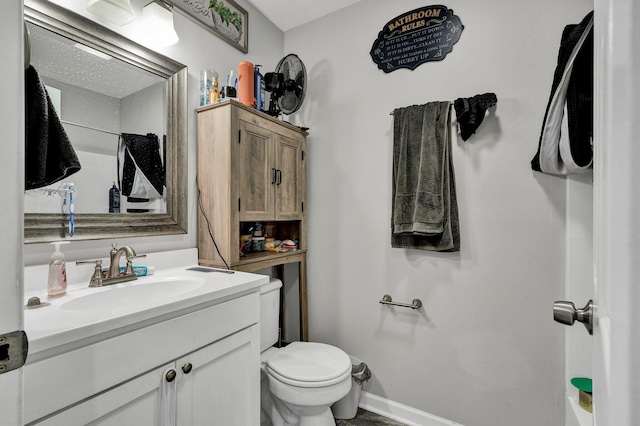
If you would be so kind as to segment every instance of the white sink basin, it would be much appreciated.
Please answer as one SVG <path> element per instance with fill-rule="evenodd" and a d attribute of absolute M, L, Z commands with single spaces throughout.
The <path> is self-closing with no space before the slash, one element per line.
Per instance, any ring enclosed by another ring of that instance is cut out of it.
<path fill-rule="evenodd" d="M 155 305 L 161 302 L 166 301 L 188 292 L 198 289 L 205 284 L 205 280 L 197 277 L 180 277 L 176 278 L 168 278 L 152 281 L 141 280 L 118 284 L 101 288 L 87 289 L 85 294 L 63 302 L 59 306 L 60 310 L 75 311 L 88 311 L 119 312 L 134 309 L 143 306 Z"/>

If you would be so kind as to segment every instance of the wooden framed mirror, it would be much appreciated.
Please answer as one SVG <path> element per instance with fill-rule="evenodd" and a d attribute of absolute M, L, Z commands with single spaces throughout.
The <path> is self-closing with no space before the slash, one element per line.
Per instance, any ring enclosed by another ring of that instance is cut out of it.
<path fill-rule="evenodd" d="M 123 237 L 136 237 L 187 233 L 187 227 L 187 70 L 186 66 L 134 42 L 74 12 L 44 0 L 24 0 L 24 14 L 27 27 L 36 26 L 38 31 L 43 30 L 106 55 L 135 69 L 160 78 L 165 101 L 161 111 L 166 150 L 163 159 L 166 176 L 162 208 L 159 212 L 111 213 L 101 207 L 97 212 L 83 213 L 75 208 L 73 240 L 87 240 Z M 24 243 L 41 243 L 69 239 L 69 215 L 62 213 L 51 213 L 24 212 Z M 95 188 L 104 198 L 108 198 L 108 187 Z M 123 129 L 115 133 L 116 142 L 118 133 L 128 131 Z M 34 45 L 25 51 L 34 52 Z"/>

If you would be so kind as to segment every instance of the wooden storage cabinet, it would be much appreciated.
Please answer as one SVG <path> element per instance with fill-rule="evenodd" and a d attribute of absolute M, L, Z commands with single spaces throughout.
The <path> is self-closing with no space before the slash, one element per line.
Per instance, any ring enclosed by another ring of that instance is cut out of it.
<path fill-rule="evenodd" d="M 306 251 L 306 213 L 304 209 L 306 198 L 306 132 L 234 101 L 229 101 L 222 103 L 198 108 L 198 169 L 197 176 L 199 192 L 198 236 L 199 262 L 204 265 L 247 270 L 241 266 L 257 262 L 264 262 L 296 253 L 262 252 L 240 257 L 240 230 L 242 222 L 277 222 L 286 222 L 286 227 L 296 226 L 299 252 Z M 291 238 L 285 235 L 281 238 Z"/>
<path fill-rule="evenodd" d="M 282 279 L 282 265 L 289 263 L 299 263 L 300 310 L 301 314 L 300 327 L 302 341 L 307 339 L 306 262 L 306 158 L 307 133 L 299 128 L 281 121 L 232 100 L 197 108 L 198 134 L 198 160 L 197 180 L 198 188 L 198 258 L 201 265 L 252 272 L 274 266 L 274 275 Z M 240 256 L 240 230 L 256 222 L 274 222 L 279 232 L 278 239 L 298 239 L 298 251 L 280 253 L 266 251 Z"/>
<path fill-rule="evenodd" d="M 248 166 L 248 168 L 241 167 L 239 195 L 239 221 L 290 220 L 300 220 L 302 216 L 303 205 L 301 184 L 302 180 L 301 175 L 303 171 L 303 145 L 300 140 L 292 139 L 265 129 L 243 119 L 244 114 L 240 114 L 239 125 L 239 164 Z"/>

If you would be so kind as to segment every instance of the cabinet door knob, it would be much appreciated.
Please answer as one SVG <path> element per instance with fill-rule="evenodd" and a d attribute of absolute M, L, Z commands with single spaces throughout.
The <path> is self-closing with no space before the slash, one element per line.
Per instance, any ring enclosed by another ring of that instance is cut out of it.
<path fill-rule="evenodd" d="M 274 168 L 270 169 L 272 170 L 272 180 L 271 184 L 275 184 L 276 182 L 276 178 L 277 170 Z"/>
<path fill-rule="evenodd" d="M 277 171 L 276 169 L 276 185 L 278 185 L 279 186 L 282 182 L 282 171 L 278 169 Z"/>
<path fill-rule="evenodd" d="M 167 372 L 165 377 L 167 382 L 172 382 L 176 377 L 176 371 L 172 369 Z"/>
<path fill-rule="evenodd" d="M 185 374 L 189 374 L 192 370 L 193 367 L 191 363 L 186 363 L 186 364 L 182 366 L 182 370 Z"/>

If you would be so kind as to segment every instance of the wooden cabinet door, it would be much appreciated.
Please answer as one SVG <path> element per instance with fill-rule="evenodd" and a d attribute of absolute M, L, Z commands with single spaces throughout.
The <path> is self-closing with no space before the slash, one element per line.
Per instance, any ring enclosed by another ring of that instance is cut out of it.
<path fill-rule="evenodd" d="M 257 324 L 232 335 L 181 358 L 176 363 L 180 376 L 178 380 L 176 414 L 178 425 L 199 425 L 244 426 L 260 424 L 260 368 L 259 329 Z"/>
<path fill-rule="evenodd" d="M 116 426 L 130 425 L 143 426 L 175 426 L 175 419 L 172 414 L 175 406 L 175 382 L 167 382 L 165 378 L 166 372 L 174 368 L 172 363 L 156 369 L 134 379 L 71 407 L 43 420 L 30 423 L 31 425 L 64 426 L 77 425 Z"/>
<path fill-rule="evenodd" d="M 301 218 L 301 183 L 302 185 L 301 177 L 302 147 L 299 141 L 278 135 L 276 146 L 276 173 L 275 220 L 295 220 Z"/>
<path fill-rule="evenodd" d="M 274 199 L 275 195 L 274 186 L 276 175 L 275 163 L 273 157 L 275 138 L 273 133 L 251 123 L 240 120 L 239 125 L 240 136 L 239 147 L 239 157 L 238 166 L 235 172 L 239 179 L 239 213 L 240 221 L 256 221 L 274 219 Z"/>

